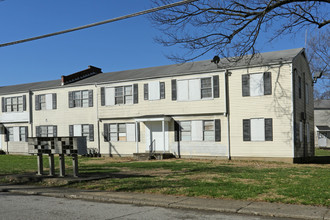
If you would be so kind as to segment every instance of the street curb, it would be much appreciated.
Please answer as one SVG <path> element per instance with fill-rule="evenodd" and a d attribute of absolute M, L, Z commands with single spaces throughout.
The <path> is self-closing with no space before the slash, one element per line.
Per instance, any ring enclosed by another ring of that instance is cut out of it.
<path fill-rule="evenodd" d="M 330 220 L 330 209 L 326 207 L 322 207 L 302 205 L 297 205 L 274 203 L 248 201 L 211 199 L 179 196 L 136 193 L 118 192 L 93 191 L 62 188 L 37 186 L 19 185 L 9 185 L 7 186 L 0 186 L 0 192 L 6 192 L 19 194 L 34 195 L 62 198 L 86 200 L 91 201 L 110 203 L 131 204 L 145 206 L 152 206 L 168 208 L 186 209 L 206 211 L 213 211 L 225 213 L 240 214 L 273 217 L 314 220 Z"/>

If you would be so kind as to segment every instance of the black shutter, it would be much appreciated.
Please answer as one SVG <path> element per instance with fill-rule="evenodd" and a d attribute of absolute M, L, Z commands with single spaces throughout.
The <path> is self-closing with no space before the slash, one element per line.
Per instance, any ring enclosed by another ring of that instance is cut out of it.
<path fill-rule="evenodd" d="M 148 83 L 147 83 L 145 84 L 144 85 L 144 100 L 148 100 L 149 96 L 148 98 Z"/>
<path fill-rule="evenodd" d="M 69 104 L 69 108 L 73 108 L 74 107 L 73 98 L 73 92 L 69 92 L 68 94 Z"/>
<path fill-rule="evenodd" d="M 175 141 L 180 141 L 181 140 L 180 135 L 180 124 L 176 121 L 174 121 L 174 127 Z"/>
<path fill-rule="evenodd" d="M 93 107 L 93 90 L 89 90 L 88 92 L 89 96 L 89 107 Z"/>
<path fill-rule="evenodd" d="M 104 142 L 108 142 L 109 140 L 109 124 L 104 124 L 104 135 L 103 133 L 104 138 Z"/>
<path fill-rule="evenodd" d="M 268 141 L 273 141 L 273 133 L 272 118 L 266 118 L 265 121 L 265 140 Z"/>
<path fill-rule="evenodd" d="M 137 122 L 137 141 L 140 142 L 141 141 L 140 134 L 140 122 Z"/>
<path fill-rule="evenodd" d="M 165 82 L 160 82 L 160 99 L 165 99 Z"/>
<path fill-rule="evenodd" d="M 138 103 L 138 84 L 134 84 L 133 87 L 133 92 L 134 96 L 133 103 L 136 104 Z"/>
<path fill-rule="evenodd" d="M 53 136 L 56 137 L 57 137 L 57 126 L 53 126 Z"/>
<path fill-rule="evenodd" d="M 219 88 L 219 76 L 217 75 L 215 76 L 213 76 L 213 96 L 214 98 L 218 98 L 220 97 Z"/>
<path fill-rule="evenodd" d="M 101 106 L 105 106 L 105 88 L 103 87 L 101 87 Z"/>
<path fill-rule="evenodd" d="M 27 142 L 28 138 L 27 140 L 28 136 L 28 127 L 26 126 L 24 126 L 25 134 L 26 139 L 23 141 Z"/>
<path fill-rule="evenodd" d="M 215 122 L 215 140 L 216 142 L 220 142 L 221 140 L 221 126 L 220 119 L 216 119 Z"/>
<path fill-rule="evenodd" d="M 52 103 L 53 101 L 52 105 L 53 109 L 57 109 L 57 95 L 58 94 L 54 93 L 52 95 Z"/>
<path fill-rule="evenodd" d="M 250 119 L 243 119 L 243 141 L 251 141 L 251 134 L 250 123 Z"/>
<path fill-rule="evenodd" d="M 264 95 L 271 95 L 272 93 L 272 87 L 271 76 L 271 72 L 265 72 L 263 76 L 264 84 Z"/>
<path fill-rule="evenodd" d="M 89 141 L 94 141 L 94 126 L 95 125 L 91 124 L 89 126 Z"/>
<path fill-rule="evenodd" d="M 249 81 L 250 76 L 249 74 L 246 74 L 242 75 L 242 96 L 250 96 L 250 79 Z"/>
<path fill-rule="evenodd" d="M 5 128 L 5 142 L 9 142 L 9 132 L 7 128 L 5 126 L 4 130 Z"/>
<path fill-rule="evenodd" d="M 172 93 L 172 100 L 177 100 L 177 87 L 176 89 L 177 85 L 176 81 L 174 78 L 172 81 L 171 79 Z"/>
<path fill-rule="evenodd" d="M 35 110 L 40 110 L 40 95 L 36 95 L 35 98 Z"/>
<path fill-rule="evenodd" d="M 74 131 L 73 132 L 74 126 L 73 125 L 69 125 L 69 136 L 72 137 L 73 137 Z"/>
<path fill-rule="evenodd" d="M 3 96 L 2 99 L 2 112 L 6 112 L 5 98 Z"/>
<path fill-rule="evenodd" d="M 23 111 L 26 111 L 26 95 L 23 95 Z"/>
<path fill-rule="evenodd" d="M 37 126 L 36 129 L 36 137 L 40 137 L 41 135 L 41 131 L 40 126 Z"/>

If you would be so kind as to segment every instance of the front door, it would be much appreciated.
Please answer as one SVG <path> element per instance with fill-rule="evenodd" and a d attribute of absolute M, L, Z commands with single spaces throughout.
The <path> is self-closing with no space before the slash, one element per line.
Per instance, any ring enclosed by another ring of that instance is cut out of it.
<path fill-rule="evenodd" d="M 146 128 L 146 133 L 145 131 L 146 139 L 146 151 L 148 151 L 149 152 L 152 148 L 152 151 L 157 152 L 161 152 L 168 151 L 168 140 L 167 142 L 168 136 L 168 131 L 167 133 L 168 127 L 168 123 L 164 121 L 164 130 L 163 132 L 162 125 L 162 121 L 147 121 L 149 122 L 145 122 Z M 165 140 L 164 142 L 164 138 L 165 136 Z"/>

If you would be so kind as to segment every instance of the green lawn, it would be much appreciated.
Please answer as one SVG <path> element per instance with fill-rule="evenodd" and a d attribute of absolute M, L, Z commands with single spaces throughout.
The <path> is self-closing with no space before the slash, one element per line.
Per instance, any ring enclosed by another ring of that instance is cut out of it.
<path fill-rule="evenodd" d="M 291 164 L 270 162 L 211 160 L 193 160 L 175 159 L 171 160 L 138 162 L 130 159 L 98 158 L 79 158 L 79 172 L 84 175 L 93 174 L 104 174 L 111 175 L 111 178 L 85 183 L 75 184 L 67 186 L 85 189 L 90 189 L 123 192 L 137 192 L 205 197 L 233 199 L 276 202 L 298 204 L 304 204 L 330 206 L 330 164 Z M 12 173 L 31 172 L 36 171 L 36 157 L 25 156 L 0 155 L 0 175 Z M 71 161 L 66 159 L 67 171 L 70 171 L 70 165 Z M 47 157 L 44 158 L 45 167 L 47 167 Z"/>
<path fill-rule="evenodd" d="M 315 148 L 315 156 L 330 156 L 330 149 L 324 150 L 326 149 Z"/>

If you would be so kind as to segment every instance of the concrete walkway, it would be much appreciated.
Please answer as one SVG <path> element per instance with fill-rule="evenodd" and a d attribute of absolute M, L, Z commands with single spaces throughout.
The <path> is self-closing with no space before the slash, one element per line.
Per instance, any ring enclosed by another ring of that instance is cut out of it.
<path fill-rule="evenodd" d="M 179 196 L 161 195 L 137 193 L 117 192 L 111 192 L 88 190 L 81 190 L 69 188 L 49 187 L 30 185 L 20 185 L 2 184 L 0 187 L 0 192 L 6 192 L 22 194 L 37 195 L 74 199 L 89 200 L 99 202 L 106 202 L 153 206 L 173 208 L 181 208 L 199 210 L 242 214 L 266 216 L 291 218 L 300 219 L 309 219 L 330 220 L 330 209 L 326 207 L 322 207 L 299 205 L 280 204 L 276 203 L 259 202 L 232 200 L 211 199 Z"/>

